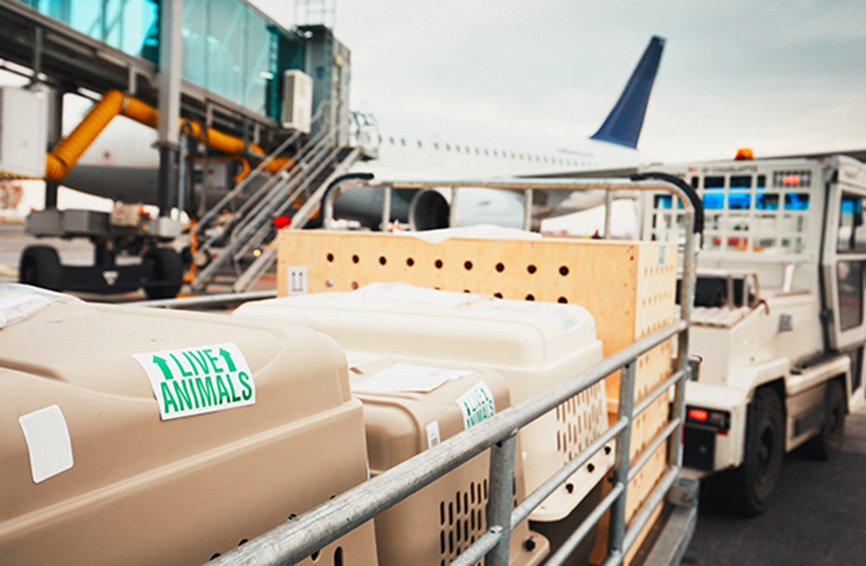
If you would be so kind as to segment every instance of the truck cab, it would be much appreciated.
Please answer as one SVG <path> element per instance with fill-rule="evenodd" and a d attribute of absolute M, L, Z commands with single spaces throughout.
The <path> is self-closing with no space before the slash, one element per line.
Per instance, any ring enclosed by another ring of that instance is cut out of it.
<path fill-rule="evenodd" d="M 864 406 L 863 351 L 866 334 L 864 315 L 864 273 L 866 269 L 866 165 L 847 157 L 835 158 L 694 163 L 653 169 L 681 177 L 696 190 L 704 206 L 704 233 L 697 263 L 697 281 L 688 348 L 693 360 L 693 372 L 686 390 L 687 418 L 684 436 L 684 466 L 694 478 L 716 473 L 735 507 L 751 516 L 768 508 L 781 469 L 783 454 L 804 444 L 820 458 L 831 459 L 842 445 L 845 415 Z M 674 241 L 682 239 L 682 217 L 673 198 L 663 195 L 643 195 L 642 235 L 649 240 Z"/>

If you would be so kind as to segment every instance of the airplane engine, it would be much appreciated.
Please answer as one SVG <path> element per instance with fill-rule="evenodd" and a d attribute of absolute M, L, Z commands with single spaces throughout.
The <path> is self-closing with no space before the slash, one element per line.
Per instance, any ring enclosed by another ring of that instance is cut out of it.
<path fill-rule="evenodd" d="M 456 221 L 454 227 L 460 227 L 481 224 L 494 224 L 499 226 L 522 229 L 524 216 L 524 200 L 521 194 L 496 189 L 474 188 L 462 188 L 457 193 L 456 203 L 452 202 L 451 189 L 432 189 L 419 191 L 411 201 L 408 214 L 410 229 L 419 231 L 445 228 L 449 228 L 449 215 L 452 207 L 456 206 Z"/>

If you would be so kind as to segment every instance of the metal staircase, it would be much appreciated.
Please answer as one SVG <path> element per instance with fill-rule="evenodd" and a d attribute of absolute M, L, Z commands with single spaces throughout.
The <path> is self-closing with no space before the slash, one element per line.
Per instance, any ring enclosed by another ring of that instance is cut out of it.
<path fill-rule="evenodd" d="M 326 188 L 332 179 L 345 173 L 361 155 L 360 148 L 343 148 L 338 146 L 339 127 L 328 127 L 328 105 L 324 102 L 314 117 L 314 133 L 295 155 L 292 162 L 288 163 L 250 195 L 243 194 L 251 179 L 263 171 L 267 164 L 298 139 L 294 137 L 287 140 L 261 163 L 257 169 L 203 216 L 195 228 L 200 242 L 200 248 L 211 260 L 197 275 L 190 285 L 193 292 L 202 292 L 219 276 L 233 278 L 232 289 L 236 292 L 249 290 L 276 261 L 276 246 L 267 246 L 276 238 L 276 228 L 272 222 L 278 216 L 291 216 L 291 228 L 302 228 L 314 216 Z"/>

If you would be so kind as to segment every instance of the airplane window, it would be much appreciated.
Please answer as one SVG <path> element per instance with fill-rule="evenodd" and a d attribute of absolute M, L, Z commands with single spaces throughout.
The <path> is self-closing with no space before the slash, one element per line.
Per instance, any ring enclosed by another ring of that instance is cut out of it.
<path fill-rule="evenodd" d="M 485 156 L 489 156 L 489 151 L 486 147 L 484 150 L 484 154 Z"/>
<path fill-rule="evenodd" d="M 461 150 L 459 145 L 455 145 L 455 150 L 458 154 Z"/>
<path fill-rule="evenodd" d="M 516 159 L 516 157 L 514 152 L 511 152 L 511 160 Z"/>
<path fill-rule="evenodd" d="M 497 150 L 493 150 L 493 157 L 498 157 L 498 155 Z"/>
<path fill-rule="evenodd" d="M 439 149 L 439 145 L 438 142 L 434 142 L 434 150 L 438 150 Z"/>
<path fill-rule="evenodd" d="M 406 143 L 405 138 L 400 138 L 401 145 L 405 147 L 406 145 Z"/>
<path fill-rule="evenodd" d="M 477 147 L 475 147 L 475 151 L 476 155 L 480 155 L 480 149 Z"/>
<path fill-rule="evenodd" d="M 389 137 L 389 141 L 390 145 L 394 145 L 395 144 L 395 140 L 394 137 Z"/>
<path fill-rule="evenodd" d="M 450 148 L 450 144 L 445 144 L 445 147 L 446 151 L 450 151 L 451 147 Z"/>
<path fill-rule="evenodd" d="M 421 140 L 417 140 L 417 145 L 419 149 L 423 148 L 422 142 Z"/>

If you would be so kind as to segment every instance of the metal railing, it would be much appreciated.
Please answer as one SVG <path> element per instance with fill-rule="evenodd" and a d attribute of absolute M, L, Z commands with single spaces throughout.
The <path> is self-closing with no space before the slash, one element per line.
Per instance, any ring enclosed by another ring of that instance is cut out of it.
<path fill-rule="evenodd" d="M 668 191 L 681 198 L 688 228 L 683 258 L 684 282 L 680 291 L 680 320 L 629 346 L 570 379 L 530 399 L 520 403 L 414 457 L 208 563 L 213 566 L 238 565 L 258 566 L 296 563 L 359 526 L 484 451 L 490 449 L 489 484 L 491 488 L 487 511 L 487 531 L 450 564 L 454 566 L 468 566 L 485 557 L 487 566 L 507 566 L 509 559 L 510 530 L 529 517 L 530 513 L 612 439 L 616 439 L 616 452 L 611 489 L 546 564 L 553 566 L 562 564 L 609 509 L 610 515 L 608 553 L 603 566 L 619 566 L 660 503 L 664 501 L 680 474 L 682 463 L 681 443 L 675 434 L 683 425 L 685 416 L 684 393 L 688 359 L 688 326 L 694 298 L 695 272 L 695 215 L 703 212 L 687 186 L 661 181 L 642 180 L 637 182 L 590 180 L 580 182 L 549 180 L 410 182 L 348 179 L 338 184 L 326 200 L 325 221 L 332 212 L 334 195 L 353 187 L 381 187 L 387 191 L 398 188 L 454 187 L 491 187 L 525 191 L 530 202 L 532 189 L 584 190 L 588 189 Z M 621 368 L 617 421 L 612 426 L 512 509 L 512 488 L 517 431 Z M 672 376 L 634 405 L 635 368 L 638 357 L 675 336 L 678 340 L 676 367 Z M 673 417 L 635 462 L 628 461 L 633 420 L 673 387 Z M 629 523 L 626 525 L 626 499 L 629 482 L 649 460 L 651 455 L 668 440 L 667 471 Z"/>

